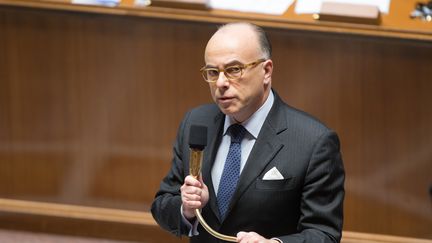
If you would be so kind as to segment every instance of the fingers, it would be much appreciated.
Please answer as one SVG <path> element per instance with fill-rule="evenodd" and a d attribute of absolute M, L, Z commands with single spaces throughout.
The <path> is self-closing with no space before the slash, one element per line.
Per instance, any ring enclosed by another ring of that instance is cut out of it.
<path fill-rule="evenodd" d="M 184 185 L 194 186 L 197 187 L 201 187 L 202 183 L 203 185 L 202 179 L 203 178 L 199 177 L 199 180 L 190 175 L 189 175 L 185 178 Z"/>
<path fill-rule="evenodd" d="M 266 239 L 260 235 L 254 232 L 242 232 L 242 231 L 237 234 L 237 242 L 242 243 L 262 243 L 273 242 L 270 240 Z"/>
<path fill-rule="evenodd" d="M 182 201 L 187 207 L 198 208 L 201 204 L 201 193 L 202 193 L 201 189 L 200 189 L 188 187 L 183 190 L 182 191 Z"/>
<path fill-rule="evenodd" d="M 186 176 L 184 184 L 181 186 L 180 191 L 181 189 L 182 198 L 189 201 L 199 201 L 201 196 L 202 190 L 201 186 L 204 184 L 191 176 Z"/>
<path fill-rule="evenodd" d="M 205 205 L 207 196 L 208 195 L 207 188 L 202 181 L 195 178 L 191 176 L 186 176 L 184 183 L 180 188 L 184 214 L 190 218 L 194 216 L 194 210 L 201 208 Z M 204 194 L 204 200 L 203 196 Z"/>

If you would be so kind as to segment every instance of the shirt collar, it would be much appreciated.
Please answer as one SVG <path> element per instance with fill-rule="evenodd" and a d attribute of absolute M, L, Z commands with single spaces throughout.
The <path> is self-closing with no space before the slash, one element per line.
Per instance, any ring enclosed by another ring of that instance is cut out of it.
<path fill-rule="evenodd" d="M 274 95 L 272 91 L 271 90 L 267 99 L 263 105 L 248 119 L 242 123 L 241 123 L 250 134 L 256 139 L 266 118 L 272 107 L 274 102 Z M 223 134 L 226 135 L 227 130 L 229 126 L 236 123 L 234 119 L 233 118 L 229 116 L 225 116 L 224 129 Z"/>

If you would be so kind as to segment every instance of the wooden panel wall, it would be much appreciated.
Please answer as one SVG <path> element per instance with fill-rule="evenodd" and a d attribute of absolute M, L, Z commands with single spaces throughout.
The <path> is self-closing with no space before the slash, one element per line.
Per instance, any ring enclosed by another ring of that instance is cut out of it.
<path fill-rule="evenodd" d="M 198 70 L 203 64 L 203 50 L 216 25 L 208 23 L 175 21 L 159 19 L 0 7 L 0 197 L 134 210 L 148 210 L 160 181 L 170 166 L 171 147 L 179 122 L 186 111 L 199 104 L 211 102 L 207 85 L 202 81 Z M 432 89 L 432 43 L 371 37 L 297 31 L 267 28 L 273 44 L 275 67 L 273 85 L 279 94 L 289 103 L 318 117 L 339 133 L 347 175 L 345 213 L 345 230 L 428 238 L 432 238 L 432 203 L 427 191 L 432 181 L 432 99 L 429 94 Z M 0 221 L 17 222 L 0 214 Z"/>

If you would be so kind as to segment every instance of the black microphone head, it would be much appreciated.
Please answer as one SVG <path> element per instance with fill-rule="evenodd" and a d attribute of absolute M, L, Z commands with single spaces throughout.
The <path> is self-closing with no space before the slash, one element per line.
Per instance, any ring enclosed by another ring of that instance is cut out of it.
<path fill-rule="evenodd" d="M 196 125 L 191 125 L 190 129 L 189 140 L 189 144 L 190 148 L 201 150 L 203 150 L 207 144 L 207 128 L 206 126 Z"/>

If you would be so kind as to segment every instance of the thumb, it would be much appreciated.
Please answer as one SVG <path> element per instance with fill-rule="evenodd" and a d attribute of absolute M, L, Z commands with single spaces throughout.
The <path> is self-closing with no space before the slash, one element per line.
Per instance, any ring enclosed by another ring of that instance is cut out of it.
<path fill-rule="evenodd" d="M 200 175 L 198 179 L 201 184 L 201 185 L 203 188 L 206 187 L 206 186 L 203 180 L 202 175 Z"/>
<path fill-rule="evenodd" d="M 241 240 L 245 237 L 246 233 L 246 232 L 241 231 L 237 233 L 236 237 L 239 242 Z"/>

